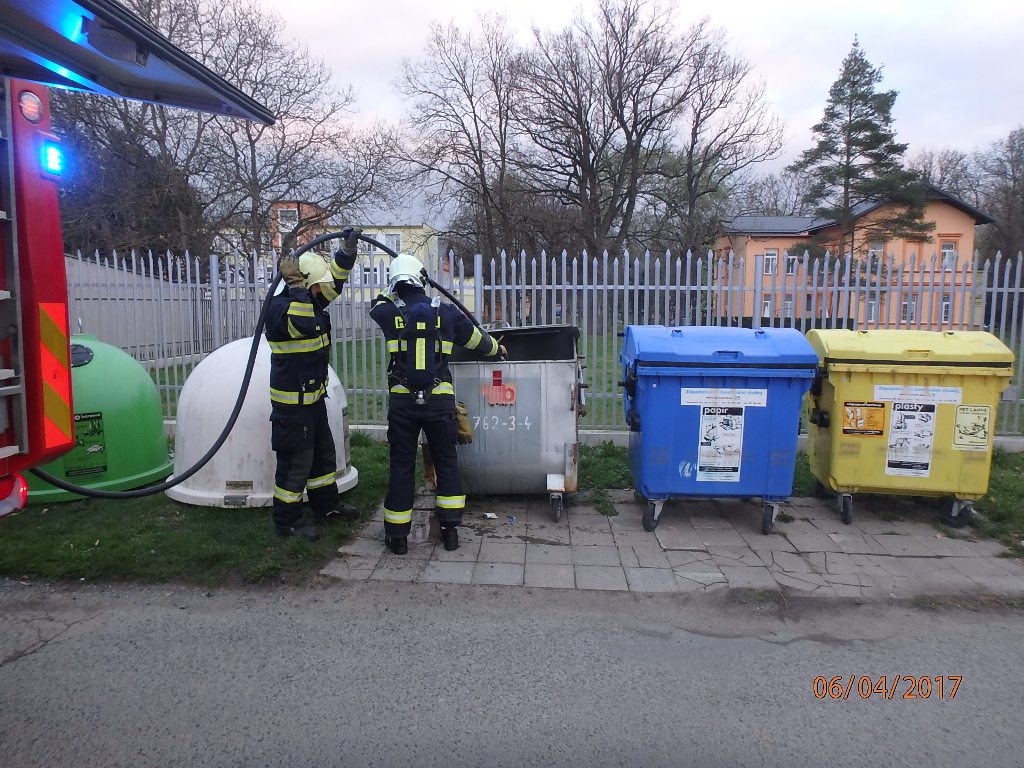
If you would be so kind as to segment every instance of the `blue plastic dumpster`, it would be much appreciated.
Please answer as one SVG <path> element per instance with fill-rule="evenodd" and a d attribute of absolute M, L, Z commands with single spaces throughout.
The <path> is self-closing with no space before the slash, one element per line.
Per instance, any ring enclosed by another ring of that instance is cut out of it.
<path fill-rule="evenodd" d="M 665 500 L 683 497 L 761 497 L 763 533 L 771 533 L 780 503 L 791 495 L 802 398 L 812 382 L 818 361 L 814 349 L 797 329 L 753 329 L 714 327 L 627 326 L 620 356 L 623 376 L 625 418 L 630 430 L 629 454 L 635 490 L 648 502 L 642 522 L 646 531 L 655 530 Z"/>

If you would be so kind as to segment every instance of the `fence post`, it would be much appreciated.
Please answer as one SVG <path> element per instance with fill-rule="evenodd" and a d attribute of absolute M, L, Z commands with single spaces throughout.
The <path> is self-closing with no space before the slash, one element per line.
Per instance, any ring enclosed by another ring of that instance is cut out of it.
<path fill-rule="evenodd" d="M 473 308 L 477 318 L 483 317 L 483 258 L 481 253 L 475 252 L 473 258 L 474 267 L 473 298 Z M 450 251 L 449 259 L 454 259 L 454 252 Z"/>
<path fill-rule="evenodd" d="M 212 349 L 216 351 L 223 343 L 220 298 L 220 286 L 219 259 L 216 253 L 212 253 L 210 259 L 211 316 Z"/>

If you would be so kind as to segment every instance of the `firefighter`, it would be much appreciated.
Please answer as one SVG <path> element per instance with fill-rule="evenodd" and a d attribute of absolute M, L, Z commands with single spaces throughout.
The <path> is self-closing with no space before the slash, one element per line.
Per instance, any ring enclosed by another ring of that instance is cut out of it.
<path fill-rule="evenodd" d="M 314 540 L 319 533 L 316 523 L 334 519 L 353 521 L 359 517 L 358 509 L 340 502 L 336 481 L 336 450 L 327 415 L 327 390 L 331 329 L 328 306 L 340 293 L 354 264 L 360 228 L 346 228 L 341 247 L 330 261 L 315 252 L 282 256 L 278 266 L 284 285 L 273 298 L 268 308 L 265 333 L 271 349 L 270 395 L 271 399 L 272 446 L 277 458 L 272 517 L 278 535 Z M 314 520 L 306 520 L 301 509 L 304 489 L 308 496 Z"/>
<path fill-rule="evenodd" d="M 455 344 L 490 357 L 504 356 L 505 348 L 452 305 L 426 296 L 423 264 L 411 254 L 399 254 L 389 265 L 387 290 L 372 302 L 370 315 L 383 331 L 389 356 L 387 373 L 389 386 L 388 439 L 390 450 L 389 486 L 384 505 L 385 543 L 392 553 L 402 555 L 408 552 L 407 538 L 411 527 L 416 456 L 420 432 L 424 432 L 436 473 L 436 513 L 445 550 L 451 551 L 459 548 L 458 530 L 465 503 L 457 467 L 456 453 L 457 435 L 454 388 L 447 360 Z"/>

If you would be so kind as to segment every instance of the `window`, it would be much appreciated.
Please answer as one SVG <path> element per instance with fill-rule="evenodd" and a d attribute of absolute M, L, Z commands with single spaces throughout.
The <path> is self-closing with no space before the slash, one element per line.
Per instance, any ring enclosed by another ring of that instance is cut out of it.
<path fill-rule="evenodd" d="M 764 299 L 762 303 L 762 317 L 772 317 L 772 299 Z"/>
<path fill-rule="evenodd" d="M 783 317 L 792 317 L 793 313 L 794 301 L 791 296 L 786 296 L 784 300 L 783 313 Z"/>
<path fill-rule="evenodd" d="M 361 281 L 363 286 L 368 286 L 381 285 L 382 267 L 376 266 L 363 265 L 361 269 Z"/>
<path fill-rule="evenodd" d="M 797 255 L 792 255 L 786 252 L 785 259 L 785 275 L 795 275 L 797 272 L 797 266 L 799 262 L 799 259 Z"/>
<path fill-rule="evenodd" d="M 950 321 L 951 317 L 952 303 L 950 294 L 943 294 L 941 302 L 941 322 L 946 323 Z"/>
<path fill-rule="evenodd" d="M 903 299 L 901 306 L 901 317 L 904 322 L 914 322 L 916 319 L 916 295 L 911 295 Z"/>
<path fill-rule="evenodd" d="M 778 255 L 778 249 L 766 249 L 764 254 L 763 271 L 763 275 L 772 275 L 776 274 Z"/>
<path fill-rule="evenodd" d="M 884 251 L 885 243 L 881 241 L 875 241 L 868 244 L 867 256 L 869 259 L 874 258 L 876 259 L 884 257 Z"/>
<path fill-rule="evenodd" d="M 813 311 L 814 295 L 809 292 L 805 297 L 805 311 L 809 313 Z"/>
<path fill-rule="evenodd" d="M 279 235 L 282 239 L 291 233 L 298 226 L 299 216 L 298 208 L 280 208 L 278 211 L 278 223 Z"/>
<path fill-rule="evenodd" d="M 401 253 L 401 235 L 398 233 L 389 233 L 384 235 L 384 239 L 383 241 L 385 245 L 393 250 L 397 253 Z"/>
<path fill-rule="evenodd" d="M 944 270 L 956 270 L 957 266 L 958 251 L 957 250 L 958 245 L 956 241 L 947 241 L 941 241 L 941 268 Z"/>
<path fill-rule="evenodd" d="M 873 299 L 867 301 L 866 316 L 866 322 L 877 322 L 877 317 L 878 301 Z"/>

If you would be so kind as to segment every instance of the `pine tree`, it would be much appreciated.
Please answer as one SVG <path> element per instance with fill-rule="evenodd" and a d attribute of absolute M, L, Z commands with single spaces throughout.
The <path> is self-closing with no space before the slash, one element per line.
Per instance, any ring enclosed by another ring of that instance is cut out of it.
<path fill-rule="evenodd" d="M 844 60 L 839 78 L 832 84 L 823 118 L 811 129 L 817 140 L 815 146 L 803 152 L 787 170 L 806 174 L 811 182 L 804 195 L 804 202 L 813 207 L 817 215 L 835 220 L 840 226 L 843 252 L 855 254 L 865 251 L 870 243 L 900 238 L 927 241 L 934 224 L 924 221 L 924 188 L 915 172 L 905 169 L 901 161 L 908 145 L 896 142 L 891 111 L 898 92 L 876 90 L 883 73 L 868 62 L 855 37 L 851 51 Z M 868 203 L 896 203 L 871 223 L 857 222 L 857 216 Z"/>

